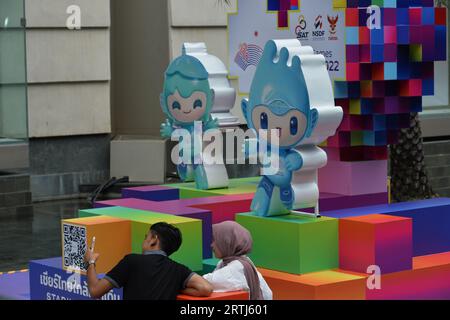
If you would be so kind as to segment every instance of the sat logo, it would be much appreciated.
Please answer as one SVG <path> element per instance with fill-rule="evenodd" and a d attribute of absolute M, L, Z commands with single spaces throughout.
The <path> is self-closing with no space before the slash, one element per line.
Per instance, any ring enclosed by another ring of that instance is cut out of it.
<path fill-rule="evenodd" d="M 297 39 L 302 40 L 307 40 L 308 38 L 309 32 L 305 30 L 307 26 L 307 23 L 305 18 L 304 15 L 300 15 L 298 24 L 295 30 L 295 33 L 297 37 Z"/>

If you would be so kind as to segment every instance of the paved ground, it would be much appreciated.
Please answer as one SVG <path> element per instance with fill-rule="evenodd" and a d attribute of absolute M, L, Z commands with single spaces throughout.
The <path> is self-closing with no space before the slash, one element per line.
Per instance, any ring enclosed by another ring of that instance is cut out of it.
<path fill-rule="evenodd" d="M 33 206 L 33 210 L 12 216 L 0 216 L 0 272 L 5 272 L 16 270 L 27 269 L 29 260 L 49 258 L 61 256 L 60 223 L 61 219 L 75 218 L 78 210 L 91 207 L 86 200 L 68 200 L 66 201 L 55 201 L 36 204 Z"/>

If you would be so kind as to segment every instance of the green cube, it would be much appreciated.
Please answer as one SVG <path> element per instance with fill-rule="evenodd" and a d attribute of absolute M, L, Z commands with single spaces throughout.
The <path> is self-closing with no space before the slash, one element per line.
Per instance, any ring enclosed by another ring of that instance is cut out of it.
<path fill-rule="evenodd" d="M 288 215 L 273 217 L 260 217 L 250 213 L 245 213 L 236 215 L 236 221 L 251 232 L 253 239 L 253 249 L 250 256 L 255 264 L 260 267 L 273 270 L 295 274 L 302 274 L 331 269 L 338 268 L 339 264 L 338 251 L 338 220 L 333 218 L 323 217 L 319 218 L 296 215 Z"/>
<path fill-rule="evenodd" d="M 164 222 L 172 224 L 179 228 L 182 234 L 183 241 L 179 250 L 171 255 L 171 259 L 183 264 L 195 271 L 199 271 L 203 269 L 202 260 L 202 220 L 187 218 L 168 214 L 164 214 L 122 207 L 109 207 L 107 208 L 80 210 L 79 217 L 108 216 L 131 221 L 131 241 L 133 253 L 142 253 L 142 243 L 152 224 L 159 222 Z"/>
<path fill-rule="evenodd" d="M 239 194 L 252 193 L 256 192 L 257 187 L 261 177 L 251 177 L 247 178 L 229 179 L 229 188 L 222 188 L 207 190 L 200 190 L 196 188 L 195 182 L 184 183 L 174 184 L 170 184 L 164 185 L 174 188 L 178 188 L 180 193 L 180 199 L 184 199 L 204 197 L 226 195 L 234 195 Z"/>
<path fill-rule="evenodd" d="M 211 259 L 207 259 L 203 260 L 203 268 L 202 270 L 198 272 L 201 276 L 202 275 L 210 273 L 214 271 L 220 259 L 214 258 L 209 258 Z"/>
<path fill-rule="evenodd" d="M 203 197 L 207 197 L 214 196 L 217 194 L 211 192 L 210 190 L 200 190 L 195 188 L 195 186 L 191 187 L 187 186 L 182 186 L 184 187 L 179 187 L 179 195 L 180 199 L 205 198 Z"/>

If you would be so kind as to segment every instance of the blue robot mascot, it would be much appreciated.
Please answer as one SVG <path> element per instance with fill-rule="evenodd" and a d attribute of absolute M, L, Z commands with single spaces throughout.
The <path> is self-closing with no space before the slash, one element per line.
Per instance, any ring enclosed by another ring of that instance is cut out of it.
<path fill-rule="evenodd" d="M 166 71 L 163 92 L 160 96 L 160 101 L 161 107 L 167 118 L 165 122 L 161 125 L 160 133 L 163 138 L 171 138 L 173 132 L 177 129 L 184 129 L 188 130 L 191 136 L 191 154 L 189 163 L 182 162 L 177 165 L 177 170 L 180 177 L 184 182 L 195 181 L 197 189 L 209 189 L 207 173 L 203 164 L 197 164 L 194 160 L 200 156 L 194 153 L 195 123 L 201 122 L 203 131 L 210 129 L 218 128 L 218 120 L 213 120 L 210 114 L 214 100 L 214 92 L 210 87 L 208 79 L 208 73 L 203 65 L 198 59 L 183 52 L 181 56 L 177 58 L 171 63 Z M 182 149 L 179 154 L 181 159 L 183 156 Z"/>
<path fill-rule="evenodd" d="M 279 154 L 278 173 L 271 175 L 264 175 L 257 188 L 251 207 L 252 211 L 257 215 L 262 216 L 286 214 L 293 209 L 295 197 L 292 185 L 293 172 L 302 169 L 303 160 L 299 152 L 294 149 L 305 139 L 311 136 L 318 122 L 319 115 L 317 110 L 311 107 L 306 82 L 302 71 L 300 58 L 296 56 L 289 60 L 289 51 L 283 46 L 278 57 L 275 41 L 271 40 L 266 43 L 262 57 L 258 65 L 252 82 L 248 100 L 242 100 L 242 109 L 249 128 L 254 129 L 259 141 L 267 136 L 268 153 L 272 148 L 270 133 L 275 131 L 278 135 L 277 144 Z M 274 204 L 281 209 L 273 213 Z M 261 138 L 261 132 L 268 133 Z"/>

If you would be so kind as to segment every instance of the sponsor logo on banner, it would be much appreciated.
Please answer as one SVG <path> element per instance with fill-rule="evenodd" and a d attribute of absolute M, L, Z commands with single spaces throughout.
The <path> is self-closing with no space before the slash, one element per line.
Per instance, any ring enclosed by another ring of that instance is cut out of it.
<path fill-rule="evenodd" d="M 331 16 L 327 15 L 327 19 L 329 23 L 329 34 L 330 34 L 328 39 L 331 40 L 338 40 L 337 33 L 337 23 L 339 19 L 339 17 L 338 15 L 334 16 Z"/>
<path fill-rule="evenodd" d="M 318 15 L 315 20 L 315 24 L 314 25 L 316 30 L 322 29 L 323 27 L 322 15 Z"/>
<path fill-rule="evenodd" d="M 302 40 L 308 40 L 309 32 L 310 31 L 305 31 L 307 27 L 307 23 L 305 18 L 302 14 L 301 16 L 300 14 L 297 27 L 295 29 L 295 33 L 297 37 L 297 39 Z"/>
<path fill-rule="evenodd" d="M 235 56 L 234 62 L 244 71 L 250 66 L 257 66 L 264 50 L 260 46 L 253 44 L 241 43 L 238 51 Z"/>
<path fill-rule="evenodd" d="M 322 15 L 318 15 L 315 20 L 314 25 L 315 30 L 311 32 L 313 33 L 312 34 L 313 40 L 324 40 L 325 32 L 323 29 L 323 17 Z"/>

